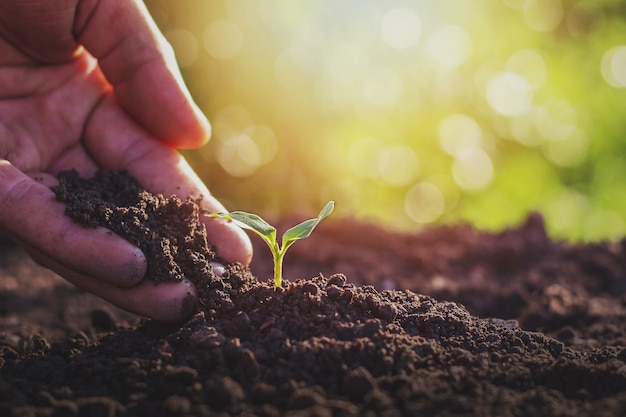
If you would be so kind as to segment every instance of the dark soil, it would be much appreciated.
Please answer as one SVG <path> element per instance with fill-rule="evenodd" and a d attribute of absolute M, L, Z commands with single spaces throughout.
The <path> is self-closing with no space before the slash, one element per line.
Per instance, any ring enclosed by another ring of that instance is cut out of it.
<path fill-rule="evenodd" d="M 106 224 L 140 246 L 149 257 L 151 275 L 161 280 L 179 279 L 184 274 L 195 282 L 202 294 L 197 313 L 186 323 L 166 325 L 135 317 L 69 285 L 49 271 L 34 265 L 14 243 L 0 239 L 0 416 L 586 416 L 618 416 L 626 414 L 626 241 L 579 245 L 556 242 L 546 236 L 541 217 L 533 213 L 523 225 L 500 233 L 483 233 L 465 224 L 399 233 L 354 220 L 328 219 L 307 239 L 295 244 L 286 258 L 285 276 L 291 279 L 283 289 L 272 289 L 270 252 L 256 239 L 256 256 L 250 270 L 230 264 L 222 278 L 214 275 L 207 263 L 221 259 L 206 245 L 195 202 L 150 195 L 122 175 L 101 173 L 98 186 L 69 174 L 56 194 L 65 201 L 81 200 L 83 208 L 72 205 L 67 213 L 89 224 Z"/>

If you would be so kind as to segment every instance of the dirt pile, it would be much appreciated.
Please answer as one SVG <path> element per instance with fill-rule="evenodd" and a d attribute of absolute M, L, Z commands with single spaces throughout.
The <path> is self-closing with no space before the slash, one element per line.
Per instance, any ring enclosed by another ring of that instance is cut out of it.
<path fill-rule="evenodd" d="M 192 268 L 203 297 L 197 313 L 186 323 L 170 325 L 138 320 L 100 302 L 79 302 L 68 312 L 59 306 L 87 296 L 33 265 L 9 242 L 0 243 L 0 301 L 7 301 L 0 310 L 0 416 L 228 416 L 232 415 L 355 416 L 585 415 L 612 416 L 626 412 L 626 354 L 624 335 L 626 273 L 625 242 L 575 246 L 552 241 L 546 236 L 540 216 L 532 215 L 523 226 L 495 234 L 481 233 L 468 226 L 441 227 L 420 232 L 397 233 L 354 221 L 327 221 L 308 239 L 293 246 L 285 265 L 285 276 L 298 278 L 277 291 L 263 278 L 259 280 L 248 270 L 232 264 L 221 278 L 197 266 L 218 258 L 208 247 L 184 246 L 180 242 L 202 243 L 204 233 L 196 224 L 197 212 L 192 203 L 166 199 L 132 188 L 138 200 L 111 203 L 109 196 L 92 190 L 80 199 L 100 201 L 86 217 L 92 221 L 97 213 L 131 213 L 133 219 L 159 217 L 158 210 L 137 211 L 134 207 L 183 207 L 179 218 L 188 219 L 175 239 L 151 229 L 155 223 L 140 222 L 143 235 L 169 241 L 170 258 L 186 276 Z M 260 246 L 251 269 L 258 277 L 271 277 L 271 263 Z M 55 320 L 36 312 L 34 300 L 54 294 L 45 307 L 62 312 Z M 182 252 L 195 262 L 176 261 Z M 24 296 L 24 283 L 30 283 L 30 296 Z M 106 181 L 118 181 L 117 173 Z M 143 202 L 157 198 L 158 204 Z"/>

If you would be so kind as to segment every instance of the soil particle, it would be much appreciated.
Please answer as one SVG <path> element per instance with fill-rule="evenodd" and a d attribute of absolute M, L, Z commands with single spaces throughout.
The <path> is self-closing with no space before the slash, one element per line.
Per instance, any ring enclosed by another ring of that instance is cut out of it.
<path fill-rule="evenodd" d="M 156 281 L 192 277 L 201 295 L 196 311 L 187 322 L 171 325 L 133 319 L 106 305 L 85 301 L 76 306 L 74 315 L 58 316 L 55 332 L 40 324 L 52 324 L 28 309 L 33 303 L 19 286 L 0 287 L 0 300 L 12 300 L 0 315 L 0 416 L 89 416 L 416 416 L 624 415 L 626 411 L 626 349 L 624 339 L 626 274 L 625 241 L 590 245 L 570 245 L 548 239 L 540 216 L 533 214 L 522 226 L 497 233 L 483 233 L 465 225 L 439 227 L 418 232 L 393 232 L 349 219 L 321 225 L 311 237 L 294 246 L 285 266 L 286 286 L 275 290 L 271 282 L 257 277 L 271 276 L 271 261 L 257 257 L 250 270 L 237 264 L 225 266 L 222 276 L 214 274 L 209 263 L 221 259 L 207 245 L 196 202 L 148 194 L 126 174 L 103 172 L 90 181 L 65 173 L 56 194 L 68 204 L 68 214 L 78 221 L 111 228 L 142 248 L 155 269 L 168 268 Z M 57 304 L 85 295 L 36 267 L 8 242 L 0 244 L 0 283 L 9 282 L 19 269 L 20 283 L 28 282 L 35 288 L 46 288 L 42 274 L 57 283 L 54 298 Z M 87 318 L 78 328 L 65 322 L 80 317 L 81 310 Z"/>

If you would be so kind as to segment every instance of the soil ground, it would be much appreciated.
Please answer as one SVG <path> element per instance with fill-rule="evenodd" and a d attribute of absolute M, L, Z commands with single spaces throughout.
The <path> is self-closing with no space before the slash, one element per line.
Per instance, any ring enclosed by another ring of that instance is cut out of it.
<path fill-rule="evenodd" d="M 103 176 L 108 192 L 96 192 L 80 180 L 58 192 L 61 198 L 80 194 L 78 200 L 94 202 L 86 219 L 108 218 L 119 225 L 119 212 L 138 214 L 137 203 L 151 220 L 143 225 L 161 245 L 167 241 L 169 269 L 159 280 L 192 275 L 203 296 L 196 312 L 189 321 L 170 326 L 138 318 L 74 287 L 51 272 L 34 264 L 18 246 L 0 236 L 0 416 L 531 416 L 617 416 L 626 414 L 626 241 L 579 245 L 554 241 L 546 235 L 541 216 L 532 213 L 522 225 L 497 233 L 484 233 L 467 225 L 445 226 L 418 231 L 393 232 L 372 224 L 346 219 L 326 219 L 309 238 L 296 243 L 287 255 L 284 272 L 289 281 L 285 288 L 274 290 L 269 281 L 272 266 L 269 252 L 255 236 L 256 256 L 249 271 L 233 264 L 220 279 L 205 264 L 220 258 L 203 244 L 203 231 L 194 225 L 198 212 L 193 203 L 149 195 L 131 184 L 118 193 L 116 176 Z M 184 219 L 184 224 L 165 231 L 158 219 L 170 217 Z M 171 232 L 194 238 L 171 240 Z M 163 270 L 163 257 L 151 271 Z M 160 257 L 145 246 L 152 260 Z M 124 204 L 111 201 L 120 196 L 126 198 Z"/>

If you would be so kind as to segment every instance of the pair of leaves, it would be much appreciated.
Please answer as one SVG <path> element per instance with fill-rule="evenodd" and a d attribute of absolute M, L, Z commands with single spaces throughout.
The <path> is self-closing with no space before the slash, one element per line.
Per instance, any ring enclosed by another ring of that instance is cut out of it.
<path fill-rule="evenodd" d="M 235 211 L 228 213 L 222 213 L 212 214 L 209 216 L 222 218 L 233 221 L 240 227 L 250 230 L 254 232 L 266 241 L 276 256 L 280 253 L 282 253 L 296 241 L 310 236 L 313 230 L 320 222 L 331 214 L 334 209 L 334 202 L 330 201 L 325 205 L 316 218 L 307 220 L 289 229 L 283 234 L 282 239 L 281 246 L 278 247 L 276 236 L 277 230 L 258 215 L 240 211 Z"/>
<path fill-rule="evenodd" d="M 274 281 L 275 287 L 282 287 L 282 263 L 286 250 L 296 241 L 308 237 L 316 226 L 324 219 L 330 215 L 334 209 L 334 202 L 330 201 L 325 205 L 316 218 L 307 220 L 289 229 L 283 234 L 281 246 L 280 247 L 276 239 L 277 230 L 258 215 L 240 211 L 234 211 L 230 213 L 222 213 L 210 214 L 209 217 L 216 218 L 222 218 L 233 222 L 243 229 L 247 229 L 252 231 L 261 237 L 268 245 L 272 253 L 274 262 Z"/>

